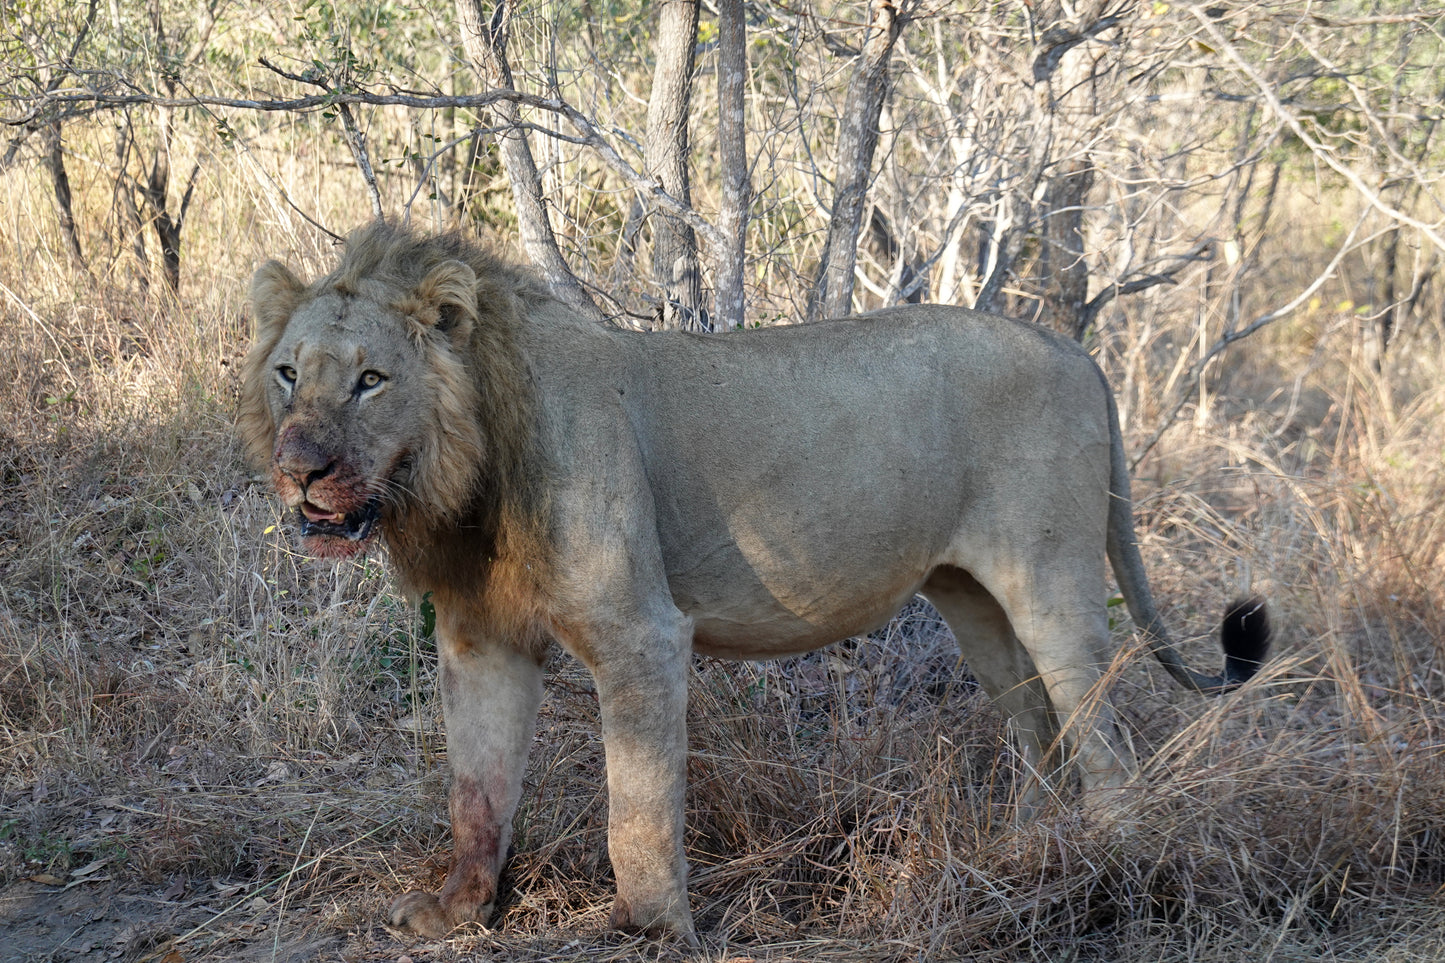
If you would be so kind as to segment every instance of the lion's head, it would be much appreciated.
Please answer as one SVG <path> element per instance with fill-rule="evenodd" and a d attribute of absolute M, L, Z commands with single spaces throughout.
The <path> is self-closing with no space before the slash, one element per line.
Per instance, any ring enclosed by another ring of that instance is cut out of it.
<path fill-rule="evenodd" d="M 252 461 L 268 470 L 282 501 L 296 513 L 306 551 L 320 557 L 343 557 L 358 553 L 379 530 L 396 531 L 410 523 L 453 522 L 474 506 L 483 477 L 513 440 L 515 411 L 498 412 L 499 405 L 521 405 L 515 389 L 516 372 L 508 360 L 507 320 L 518 314 L 513 290 L 479 274 L 491 264 L 489 257 L 454 237 L 422 238 L 380 222 L 351 236 L 338 269 L 308 285 L 276 260 L 258 269 L 251 287 L 256 339 L 245 361 L 238 427 Z"/>

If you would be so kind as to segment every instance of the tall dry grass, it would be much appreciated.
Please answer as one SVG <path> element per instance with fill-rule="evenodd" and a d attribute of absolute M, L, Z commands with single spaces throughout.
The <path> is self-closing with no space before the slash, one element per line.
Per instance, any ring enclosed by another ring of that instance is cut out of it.
<path fill-rule="evenodd" d="M 1033 818 L 1019 819 L 1010 801 L 1019 773 L 1000 718 L 969 680 L 946 629 L 921 605 L 877 635 L 791 662 L 737 665 L 701 660 L 694 666 L 688 839 L 705 959 L 1437 960 L 1445 873 L 1441 563 L 1445 544 L 1445 361 L 1439 341 L 1422 335 L 1385 379 L 1365 363 L 1350 328 L 1312 317 L 1272 331 L 1240 350 L 1206 417 L 1181 419 L 1140 465 L 1135 506 L 1156 591 L 1196 662 L 1215 662 L 1210 633 L 1226 596 L 1248 579 L 1268 590 L 1277 620 L 1276 657 L 1258 682 L 1212 702 L 1177 691 L 1135 650 L 1126 620 L 1109 689 L 1146 764 L 1129 813 L 1110 825 L 1083 823 L 1068 788 Z M 329 246 L 293 221 L 260 222 L 258 188 L 217 187 L 186 248 L 187 280 L 179 304 L 140 295 L 121 261 L 86 278 L 61 257 L 39 185 L 11 179 L 0 236 L 0 355 L 16 362 L 0 388 L 0 875 L 65 884 L 99 861 L 116 885 L 234 910 L 183 940 L 186 958 L 228 958 L 228 941 L 280 920 L 283 933 L 333 932 L 354 959 L 401 952 L 376 925 L 378 905 L 405 886 L 434 885 L 445 870 L 444 757 L 431 648 L 413 608 L 394 594 L 379 559 L 326 567 L 297 557 L 272 499 L 241 460 L 231 433 L 236 363 L 245 347 L 245 278 L 259 259 L 278 252 L 314 268 Z M 595 698 L 584 671 L 558 657 L 537 737 L 499 929 L 430 948 L 433 958 L 597 959 L 670 954 L 602 934 L 612 884 L 604 847 L 606 806 Z M 1127 331 L 1103 347 L 1137 442 L 1158 423 L 1162 374 Z"/>

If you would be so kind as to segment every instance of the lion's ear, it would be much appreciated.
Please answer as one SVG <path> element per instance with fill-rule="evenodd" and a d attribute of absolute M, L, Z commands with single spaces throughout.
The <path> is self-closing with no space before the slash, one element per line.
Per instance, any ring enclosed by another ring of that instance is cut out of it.
<path fill-rule="evenodd" d="M 253 277 L 250 289 L 257 341 L 268 341 L 283 328 L 298 304 L 306 287 L 281 261 L 271 260 L 261 266 Z"/>
<path fill-rule="evenodd" d="M 269 360 L 305 290 L 304 284 L 281 262 L 273 260 L 262 265 L 252 278 L 251 291 L 255 336 L 243 363 L 240 406 L 237 421 L 239 432 L 253 465 L 261 467 L 269 464 L 274 442 L 275 424 L 267 399 L 268 386 L 273 385 L 275 376 Z"/>
<path fill-rule="evenodd" d="M 464 344 L 469 338 L 472 326 L 477 316 L 476 291 L 477 278 L 473 270 L 460 260 L 446 260 L 434 267 L 417 286 L 414 295 L 421 303 L 435 310 L 434 316 L 430 310 L 421 313 L 422 318 L 435 317 L 434 325 L 456 345 Z"/>

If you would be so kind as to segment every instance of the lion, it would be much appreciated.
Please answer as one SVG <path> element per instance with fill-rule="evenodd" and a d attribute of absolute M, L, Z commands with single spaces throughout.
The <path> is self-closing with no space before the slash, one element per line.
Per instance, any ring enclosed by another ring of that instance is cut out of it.
<path fill-rule="evenodd" d="M 238 433 L 298 522 L 302 546 L 317 558 L 347 558 L 382 540 L 403 591 L 434 603 L 454 853 L 441 892 L 406 892 L 389 909 L 391 926 L 431 938 L 492 914 L 543 688 L 542 660 L 556 644 L 591 670 L 599 699 L 609 798 L 608 851 L 616 876 L 613 926 L 694 940 L 683 843 L 687 684 L 691 654 L 755 660 L 805 652 L 880 627 L 917 593 L 932 603 L 951 627 L 971 671 L 1006 715 L 1026 769 L 1040 771 L 1061 732 L 1091 811 L 1103 812 L 1131 779 L 1136 764 L 1109 707 L 1090 697 L 1110 656 L 1106 556 L 1132 617 L 1169 673 L 1189 689 L 1219 693 L 1249 680 L 1265 657 L 1270 631 L 1263 603 L 1252 598 L 1230 608 L 1222 629 L 1226 665 L 1217 677 L 1186 667 L 1156 611 L 1134 534 L 1127 468 L 1114 401 L 1100 368 L 1076 343 L 1036 326 L 947 305 L 910 305 L 837 320 L 719 335 L 621 330 L 579 318 L 528 271 L 456 235 L 426 236 L 380 221 L 352 234 L 334 271 L 307 284 L 276 260 L 259 267 L 252 284 L 255 339 L 244 364 Z"/>

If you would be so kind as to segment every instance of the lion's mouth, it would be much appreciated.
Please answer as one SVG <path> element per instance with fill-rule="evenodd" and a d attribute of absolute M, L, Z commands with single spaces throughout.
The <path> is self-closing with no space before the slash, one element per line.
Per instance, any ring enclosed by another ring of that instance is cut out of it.
<path fill-rule="evenodd" d="M 322 536 L 343 538 L 355 542 L 363 541 L 370 536 L 376 523 L 380 517 L 380 500 L 373 499 L 359 509 L 349 513 L 333 512 L 306 501 L 299 506 L 300 530 L 303 537 Z"/>

